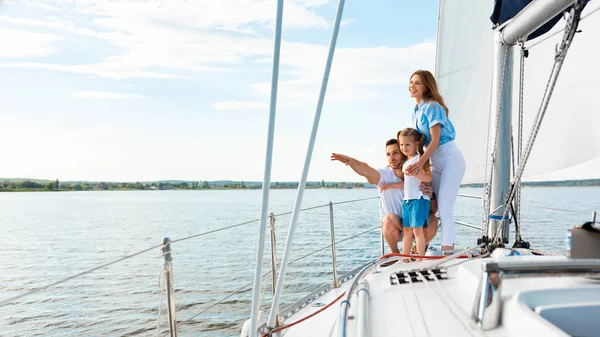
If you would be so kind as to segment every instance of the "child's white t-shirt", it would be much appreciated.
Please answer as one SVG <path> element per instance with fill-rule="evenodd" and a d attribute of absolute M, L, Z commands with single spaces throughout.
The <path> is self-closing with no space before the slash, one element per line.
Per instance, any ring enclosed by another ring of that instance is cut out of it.
<path fill-rule="evenodd" d="M 420 156 L 418 153 L 416 156 L 411 159 L 408 159 L 403 165 L 402 169 L 405 174 L 404 177 L 404 200 L 419 199 L 422 197 L 425 199 L 429 200 L 429 196 L 423 194 L 419 188 L 421 181 L 415 176 L 410 176 L 406 175 L 406 168 L 410 165 L 415 163 L 419 160 Z"/>

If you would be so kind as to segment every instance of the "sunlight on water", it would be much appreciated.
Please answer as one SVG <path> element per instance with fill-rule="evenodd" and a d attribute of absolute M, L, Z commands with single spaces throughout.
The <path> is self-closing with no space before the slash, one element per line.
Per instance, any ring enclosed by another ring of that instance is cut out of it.
<path fill-rule="evenodd" d="M 173 240 L 258 218 L 260 210 L 260 190 L 248 191 L 152 191 L 130 192 L 0 193 L 0 234 L 5 242 L 0 248 L 3 257 L 0 275 L 0 301 L 18 295 L 97 266 L 159 244 L 164 235 Z M 140 336 L 155 335 L 161 294 L 158 283 L 163 261 L 159 248 L 106 268 L 17 300 L 3 307 L 0 316 L 1 333 L 13 336 Z M 253 281 L 258 226 L 256 222 L 229 230 L 172 244 L 175 292 L 180 336 L 238 336 L 243 321 L 249 317 L 252 287 L 242 288 Z M 591 219 L 591 209 L 597 209 L 600 188 L 524 188 L 523 193 L 523 238 L 542 250 L 564 253 L 566 229 Z M 318 285 L 332 281 L 331 249 L 325 250 L 290 264 L 281 309 L 304 296 Z M 330 244 L 328 207 L 324 207 L 301 213 L 290 261 Z M 378 225 L 378 199 L 334 206 L 336 237 L 338 241 Z M 380 255 L 380 232 L 374 231 L 337 245 L 338 272 L 342 274 Z M 302 208 L 376 196 L 375 189 L 350 190 L 307 190 Z M 458 198 L 455 219 L 481 226 L 481 200 Z M 271 193 L 270 212 L 279 213 L 291 211 L 296 194 L 295 190 L 275 190 Z M 291 216 L 287 215 L 276 219 L 277 257 L 281 258 Z M 458 226 L 458 245 L 474 246 L 480 231 Z M 263 279 L 263 309 L 268 311 L 271 291 L 271 275 Z M 244 290 L 200 315 L 207 307 L 240 288 Z M 270 249 L 268 235 L 265 247 L 265 271 L 270 270 Z M 583 212 L 573 213 L 536 208 L 540 205 Z M 161 332 L 168 328 L 165 310 L 160 311 Z M 461 193 L 481 195 L 481 189 L 465 189 Z"/>

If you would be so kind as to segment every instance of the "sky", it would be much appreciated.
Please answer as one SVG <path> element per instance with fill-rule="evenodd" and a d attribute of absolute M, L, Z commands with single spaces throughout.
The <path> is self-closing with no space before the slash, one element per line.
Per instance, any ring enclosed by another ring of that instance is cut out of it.
<path fill-rule="evenodd" d="M 68 180 L 141 181 L 169 179 L 261 181 L 264 175 L 276 6 L 276 0 L 164 1 L 51 0 L 45 1 L 1 1 L 0 15 L 0 86 L 2 93 L 0 108 L 1 177 L 19 177 Z M 409 123 L 414 102 L 407 95 L 408 76 L 416 69 L 433 70 L 437 21 L 437 1 L 347 1 L 308 180 L 345 181 L 362 181 L 351 169 L 330 160 L 331 152 L 347 153 L 376 167 L 386 166 L 384 142 Z M 287 0 L 285 5 L 272 176 L 272 181 L 298 181 L 304 164 L 337 3 L 329 0 Z"/>
<path fill-rule="evenodd" d="M 276 7 L 276 0 L 224 0 L 214 1 L 166 0 L 119 1 L 99 0 L 0 0 L 0 152 L 0 177 L 96 181 L 211 180 L 263 181 L 265 163 Z M 308 177 L 310 181 L 364 181 L 349 168 L 329 159 L 332 152 L 347 154 L 378 168 L 386 165 L 384 141 L 395 136 L 397 131 L 410 125 L 414 101 L 408 96 L 407 85 L 410 74 L 417 69 L 435 71 L 438 1 L 371 0 L 347 1 Z M 299 181 L 304 165 L 336 9 L 337 0 L 285 0 L 285 6 L 272 172 L 271 181 Z M 592 149 L 576 167 L 557 166 L 554 171 L 531 176 L 526 169 L 524 180 L 558 180 L 600 177 L 595 123 L 586 123 Z M 592 59 L 585 59 L 594 43 L 577 43 L 573 48 L 588 48 L 569 57 L 554 96 L 571 95 L 582 75 L 597 76 Z M 595 120 L 589 113 L 565 119 L 557 102 L 569 102 L 564 99 L 555 99 L 556 112 L 550 112 L 545 126 L 579 123 L 579 119 Z M 547 126 L 545 146 L 535 145 L 542 164 L 553 154 L 555 129 Z M 527 109 L 531 118 L 540 98 L 530 93 L 535 105 Z M 595 20 L 587 20 L 583 28 L 594 31 Z M 470 141 L 464 131 L 456 141 Z M 586 41 L 594 36 L 583 34 L 577 41 Z M 537 54 L 552 56 L 553 44 L 547 44 L 550 52 Z"/>

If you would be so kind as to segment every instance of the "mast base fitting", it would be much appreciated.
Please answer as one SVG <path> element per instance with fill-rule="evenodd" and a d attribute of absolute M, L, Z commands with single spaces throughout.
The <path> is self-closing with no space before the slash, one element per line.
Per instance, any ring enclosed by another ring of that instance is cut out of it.
<path fill-rule="evenodd" d="M 522 248 L 529 249 L 530 247 L 530 243 L 526 241 L 520 240 L 517 241 L 516 240 L 512 247 L 513 248 Z"/>

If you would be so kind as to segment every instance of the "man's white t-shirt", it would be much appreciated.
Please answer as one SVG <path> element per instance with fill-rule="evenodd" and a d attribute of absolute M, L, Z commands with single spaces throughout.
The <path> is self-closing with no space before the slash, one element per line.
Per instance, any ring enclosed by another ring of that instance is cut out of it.
<path fill-rule="evenodd" d="M 421 183 L 421 180 L 414 176 L 409 176 L 405 174 L 404 185 L 404 200 L 420 199 L 422 197 L 425 199 L 429 200 L 429 196 L 423 194 L 419 187 Z M 419 159 L 421 155 L 417 155 L 411 159 L 409 159 L 404 163 L 402 169 L 404 173 L 407 167 L 412 164 L 416 163 Z"/>
<path fill-rule="evenodd" d="M 401 219 L 402 217 L 402 210 L 403 190 L 401 189 L 391 188 L 393 189 L 388 189 L 380 193 L 380 220 L 382 220 L 385 215 L 390 213 L 395 214 Z M 391 167 L 386 167 L 386 168 L 376 170 L 380 173 L 380 179 L 376 186 L 380 188 L 384 185 L 402 182 L 402 179 L 398 178 Z"/>

